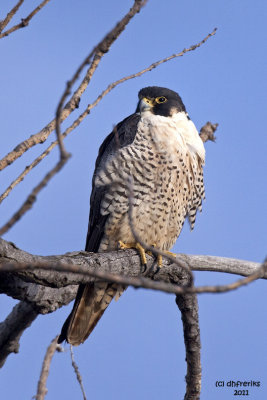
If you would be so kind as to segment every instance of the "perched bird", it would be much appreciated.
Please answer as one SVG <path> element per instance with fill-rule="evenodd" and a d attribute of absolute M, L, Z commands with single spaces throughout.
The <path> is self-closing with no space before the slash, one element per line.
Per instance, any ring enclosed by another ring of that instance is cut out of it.
<path fill-rule="evenodd" d="M 145 243 L 166 252 L 172 247 L 179 235 L 187 216 L 193 230 L 197 210 L 201 208 L 202 201 L 204 197 L 203 168 L 205 157 L 205 149 L 194 123 L 190 120 L 180 96 L 175 92 L 166 88 L 153 86 L 140 89 L 136 112 L 120 122 L 102 144 L 97 158 L 93 178 L 90 206 L 89 226 L 85 250 L 89 252 L 102 252 L 114 250 L 120 247 L 138 247 L 129 224 L 128 212 L 129 208 L 128 183 L 129 176 L 132 177 L 133 202 L 132 215 L 134 228 Z M 123 290 L 118 284 L 104 282 L 96 282 L 88 284 L 81 284 L 71 313 L 64 324 L 58 342 L 66 340 L 69 344 L 78 345 L 85 341 L 94 328 L 114 296 L 119 297 Z"/>

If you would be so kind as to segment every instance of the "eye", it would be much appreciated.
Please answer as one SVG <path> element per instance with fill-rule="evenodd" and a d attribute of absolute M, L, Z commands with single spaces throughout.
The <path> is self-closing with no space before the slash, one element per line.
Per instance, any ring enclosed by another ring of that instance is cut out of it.
<path fill-rule="evenodd" d="M 167 100 L 167 98 L 163 96 L 159 96 L 161 97 L 158 97 L 154 100 L 156 100 L 156 103 L 160 104 L 161 103 L 165 103 Z"/>

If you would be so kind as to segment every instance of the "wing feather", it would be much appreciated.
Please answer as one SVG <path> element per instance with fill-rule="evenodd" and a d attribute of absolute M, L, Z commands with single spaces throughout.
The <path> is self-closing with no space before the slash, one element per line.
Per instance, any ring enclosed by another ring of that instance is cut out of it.
<path fill-rule="evenodd" d="M 108 159 L 113 156 L 118 149 L 131 144 L 134 140 L 137 130 L 137 126 L 141 115 L 136 113 L 131 115 L 118 124 L 106 138 L 100 147 L 98 156 L 96 160 L 95 169 L 92 182 L 92 191 L 90 199 L 90 210 L 88 231 L 87 236 L 85 250 L 89 252 L 97 252 L 99 248 L 103 235 L 106 221 L 109 215 L 101 215 L 100 209 L 101 203 L 106 191 L 106 186 L 95 186 L 95 178 L 98 171 L 103 168 Z M 60 343 L 65 340 L 74 345 L 78 345 L 86 339 L 92 331 L 112 299 L 116 294 L 119 288 L 118 285 L 103 282 L 92 284 L 80 284 L 72 311 L 66 320 L 62 328 L 58 341 Z"/>

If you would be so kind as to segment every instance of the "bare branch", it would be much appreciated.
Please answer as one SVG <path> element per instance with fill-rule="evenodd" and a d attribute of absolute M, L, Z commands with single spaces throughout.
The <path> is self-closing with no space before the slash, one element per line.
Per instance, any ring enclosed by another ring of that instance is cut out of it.
<path fill-rule="evenodd" d="M 186 53 L 194 50 L 199 47 L 203 44 L 211 37 L 215 35 L 217 28 L 215 28 L 212 32 L 208 34 L 205 38 L 198 43 L 189 47 L 178 53 L 165 58 L 153 63 L 148 67 L 138 72 L 125 77 L 118 80 L 110 84 L 96 99 L 93 103 L 88 104 L 87 108 L 83 112 L 64 133 L 62 136 L 66 135 L 76 128 L 90 112 L 108 93 L 118 85 L 129 80 L 140 76 L 147 72 L 148 72 L 157 67 L 161 64 L 171 60 L 171 59 L 183 56 Z M 61 98 L 61 102 L 58 107 L 58 111 L 63 105 L 64 101 Z M 65 93 L 65 97 L 69 92 L 69 84 L 68 83 Z M 213 140 L 210 138 L 211 139 L 207 138 L 203 141 L 209 140 Z M 212 126 L 214 126 L 218 127 L 218 123 Z M 206 125 L 202 128 L 202 129 L 206 128 Z M 87 57 L 91 56 L 91 54 Z"/>
<path fill-rule="evenodd" d="M 153 278 L 154 280 L 140 276 L 140 263 L 138 256 L 134 263 L 133 257 L 122 256 L 123 252 L 97 253 L 93 253 L 80 259 L 74 256 L 74 259 L 70 259 L 70 263 L 64 263 L 63 256 L 59 262 L 57 256 L 42 257 L 42 261 L 24 262 L 19 263 L 11 262 L 0 262 L 0 272 L 18 272 L 21 279 L 26 279 L 41 284 L 60 287 L 69 285 L 92 282 L 99 279 L 137 288 L 144 288 L 172 293 L 177 295 L 188 293 L 220 293 L 234 290 L 240 287 L 248 284 L 267 275 L 266 267 L 265 263 L 256 268 L 254 273 L 244 278 L 227 285 L 203 286 L 195 287 L 186 287 L 178 286 L 184 273 L 189 274 L 187 269 L 176 263 L 164 262 L 164 267 L 159 270 L 156 275 L 153 269 L 153 259 L 148 256 L 148 266 L 151 268 L 147 275 Z M 63 276 L 55 275 L 56 271 L 61 273 L 63 272 L 72 273 Z M 46 270 L 50 272 L 42 276 L 39 270 Z M 171 282 L 177 282 L 175 285 Z M 186 284 L 188 286 L 188 278 Z"/>
<path fill-rule="evenodd" d="M 46 384 L 49 373 L 51 362 L 55 352 L 58 351 L 62 352 L 63 350 L 61 346 L 57 343 L 58 336 L 56 336 L 48 347 L 43 361 L 40 377 L 38 383 L 37 390 L 37 394 L 33 397 L 37 400 L 44 400 L 48 390 L 47 391 Z"/>
<path fill-rule="evenodd" d="M 65 158 L 67 154 L 63 144 L 63 141 L 61 136 L 60 127 L 61 117 L 63 109 L 64 104 L 71 91 L 71 89 L 74 84 L 78 79 L 81 73 L 85 66 L 89 64 L 90 66 L 83 81 L 86 88 L 90 82 L 93 75 L 98 65 L 105 53 L 107 53 L 112 45 L 123 31 L 132 18 L 142 9 L 148 0 L 135 0 L 134 4 L 126 15 L 117 24 L 104 38 L 101 42 L 99 42 L 89 54 L 78 68 L 74 74 L 71 80 L 67 82 L 66 88 L 63 94 L 60 99 L 56 112 L 56 129 L 57 139 L 59 144 L 61 159 Z M 81 94 L 77 94 L 77 90 L 72 99 L 76 107 L 79 103 Z"/>
<path fill-rule="evenodd" d="M 189 48 L 185 49 L 181 52 L 161 60 L 152 64 L 148 67 L 139 72 L 123 78 L 109 85 L 97 98 L 93 103 L 89 104 L 85 110 L 66 130 L 62 135 L 58 135 L 61 141 L 64 138 L 77 127 L 90 112 L 102 99 L 106 95 L 119 84 L 136 77 L 140 76 L 144 73 L 173 58 L 182 56 L 187 52 L 194 50 L 199 47 L 209 39 L 212 36 L 217 32 L 215 28 L 212 33 L 208 34 L 203 40 Z M 56 140 L 39 156 L 28 166 L 24 170 L 8 187 L 0 197 L 0 203 L 6 198 L 16 185 L 20 183 L 29 172 L 44 159 L 59 142 Z M 210 140 L 215 141 L 214 133 L 218 125 L 219 124 L 212 124 L 209 122 L 201 128 L 200 133 L 203 142 Z M 27 150 L 31 147 L 27 141 L 19 145 L 15 150 L 18 151 L 22 150 L 23 152 Z M 4 162 L 5 158 L 0 161 L 0 171 L 1 169 L 1 162 L 4 169 Z M 61 154 L 65 154 L 65 151 L 61 143 Z M 40 143 L 46 140 L 40 134 Z M 53 121 L 49 124 L 51 129 Z M 33 141 L 32 145 L 39 143 Z M 30 138 L 32 140 L 35 135 Z M 25 143 L 26 147 L 23 147 Z M 12 154 L 10 153 L 6 157 Z"/>
<path fill-rule="evenodd" d="M 54 148 L 58 143 L 57 139 L 56 141 L 52 142 L 48 148 L 29 165 L 25 167 L 24 171 L 14 180 L 2 194 L 0 197 L 0 204 L 9 194 L 16 186 L 18 184 L 24 179 L 26 175 L 44 159 Z M 209 140 L 215 141 L 214 133 L 218 126 L 218 124 L 213 124 L 208 122 L 201 128 L 200 133 L 201 139 L 205 142 Z M 87 107 L 91 108 L 87 111 L 81 114 L 78 119 L 76 119 L 70 127 L 66 129 L 66 131 L 62 134 L 62 138 L 64 138 L 78 126 L 94 106 L 96 106 L 101 99 L 97 98 L 98 99 Z M 101 95 L 105 92 L 103 92 L 100 96 L 105 97 Z"/>
<path fill-rule="evenodd" d="M 81 114 L 65 132 L 62 136 L 66 135 L 76 128 L 90 112 L 102 99 L 108 93 L 119 84 L 139 76 L 146 72 L 150 71 L 154 68 L 163 63 L 172 59 L 173 58 L 182 56 L 186 53 L 194 50 L 199 47 L 208 40 L 208 38 L 212 36 L 217 32 L 215 28 L 214 31 L 197 44 L 185 49 L 181 52 L 156 62 L 139 72 L 120 79 L 117 81 L 111 84 L 101 93 L 93 103 L 89 104 L 82 114 Z M 56 119 L 54 119 L 45 127 L 41 131 L 22 142 L 12 151 L 5 156 L 0 162 L 0 170 L 11 164 L 26 151 L 37 144 L 43 143 L 45 141 L 55 128 L 55 123 Z M 89 68 L 83 81 L 63 110 L 61 114 L 61 121 L 62 123 L 78 105 L 79 99 L 86 88 L 86 84 L 91 78 L 92 70 Z M 93 70 L 96 68 L 96 63 L 92 63 Z M 59 142 L 53 142 L 57 144 Z"/>
<path fill-rule="evenodd" d="M 50 0 L 43 0 L 26 18 L 22 18 L 20 23 L 16 25 L 15 25 L 6 31 L 0 34 L 0 39 L 4 37 L 6 37 L 11 33 L 17 30 L 25 27 L 28 26 L 29 22 Z M 7 24 L 14 15 L 16 13 L 14 13 L 9 19 L 7 23 L 4 24 L 4 28 L 3 26 L 2 28 L 0 24 L 0 32 L 2 32 L 2 31 Z M 17 7 L 17 9 L 18 9 L 24 0 L 22 1 L 21 1 L 13 8 Z M 8 17 L 10 13 L 12 13 L 14 9 L 7 15 L 6 19 Z"/>
<path fill-rule="evenodd" d="M 139 77 L 145 73 L 150 71 L 155 68 L 164 63 L 178 57 L 182 57 L 185 54 L 196 49 L 206 42 L 210 37 L 214 36 L 217 30 L 217 28 L 213 28 L 215 29 L 210 33 L 202 40 L 198 43 L 189 47 L 178 53 L 172 55 L 160 60 L 153 63 L 149 66 L 142 70 L 138 72 L 125 77 L 118 80 L 110 84 L 97 98 L 92 104 L 89 104 L 83 114 L 80 115 L 79 118 L 84 117 L 89 113 L 91 109 L 99 103 L 102 98 L 118 85 L 124 82 L 134 78 Z"/>
<path fill-rule="evenodd" d="M 81 96 L 86 89 L 90 81 L 93 74 L 104 54 L 108 51 L 110 47 L 120 34 L 125 28 L 129 21 L 133 18 L 136 13 L 138 13 L 145 4 L 147 0 L 135 0 L 133 7 L 130 10 L 121 20 L 105 37 L 94 49 L 98 48 L 98 52 L 95 55 L 88 69 L 84 78 L 78 88 L 65 106 L 60 115 L 60 122 L 63 122 L 78 106 Z M 44 142 L 56 127 L 56 119 L 54 119 L 46 125 L 41 131 L 33 135 L 18 145 L 0 161 L 0 171 L 12 163 L 23 154 L 32 147 L 36 145 Z"/>
<path fill-rule="evenodd" d="M 31 209 L 33 205 L 37 198 L 37 196 L 41 190 L 45 187 L 55 174 L 59 172 L 63 167 L 67 161 L 70 156 L 71 155 L 66 155 L 66 157 L 62 159 L 57 163 L 55 167 L 51 169 L 39 183 L 32 191 L 25 201 L 19 209 L 11 218 L 5 225 L 0 228 L 0 236 L 6 233 L 25 213 Z"/>
<path fill-rule="evenodd" d="M 21 217 L 21 216 L 31 208 L 36 199 L 36 196 L 39 192 L 47 183 L 54 175 L 57 172 L 59 172 L 66 162 L 68 160 L 61 160 L 54 169 L 49 172 L 46 176 L 31 193 L 23 204 L 17 212 L 13 216 L 0 230 L 0 235 L 2 235 L 8 231 Z M 22 181 L 27 174 L 45 158 L 58 143 L 57 139 L 56 141 L 52 142 L 49 147 L 28 166 L 24 170 L 10 185 L 0 197 L 0 204 L 9 194 L 14 187 Z M 218 126 L 218 124 L 213 124 L 208 122 L 201 128 L 200 133 L 201 139 L 205 142 L 209 140 L 215 141 L 214 133 Z M 76 120 L 62 135 L 64 139 L 81 121 Z M 153 248 L 150 249 L 156 253 L 156 250 Z M 95 102 L 91 104 L 95 105 L 98 103 Z M 49 177 L 47 180 L 47 175 Z M 56 172 L 52 171 L 56 170 Z"/>
<path fill-rule="evenodd" d="M 16 185 L 20 183 L 29 172 L 41 162 L 43 158 L 45 158 L 58 143 L 58 141 L 53 141 L 50 145 L 44 152 L 33 161 L 30 165 L 26 166 L 24 170 L 9 186 L 3 193 L 0 197 L 0 204 L 9 194 L 15 187 Z"/>
<path fill-rule="evenodd" d="M 176 303 L 181 312 L 183 325 L 187 367 L 186 384 L 186 392 L 184 400 L 200 400 L 201 384 L 201 371 L 200 348 L 201 350 L 198 310 L 197 295 L 184 294 L 186 295 L 176 296 Z"/>
<path fill-rule="evenodd" d="M 4 321 L 0 323 L 0 368 L 4 365 L 5 361 L 9 354 L 14 353 L 18 353 L 19 349 L 19 340 L 25 329 L 31 326 L 31 324 L 38 315 L 38 313 L 33 306 L 23 301 L 22 301 L 14 307 L 12 311 Z"/>
<path fill-rule="evenodd" d="M 87 400 L 83 385 L 82 380 L 82 378 L 77 365 L 74 359 L 73 347 L 74 346 L 70 345 L 70 350 L 72 365 L 73 368 L 78 382 L 82 392 L 83 398 L 85 400 Z"/>
<path fill-rule="evenodd" d="M 178 289 L 183 296 L 184 289 L 191 283 L 189 277 L 185 270 L 165 260 L 163 268 L 155 275 L 153 268 L 155 262 L 153 257 L 147 256 L 148 266 L 147 277 L 153 277 L 154 281 L 140 276 L 140 262 L 139 255 L 133 250 L 105 253 L 72 252 L 65 255 L 41 257 L 29 254 L 19 249 L 13 244 L 0 239 L 0 292 L 5 293 L 13 297 L 26 300 L 31 303 L 31 307 L 38 313 L 45 313 L 52 312 L 63 305 L 69 303 L 75 296 L 78 284 L 89 282 L 100 279 L 109 280 L 120 283 L 132 284 L 136 287 L 146 287 L 160 290 L 165 288 L 161 284 L 177 283 L 170 289 Z M 237 274 L 248 275 L 258 270 L 260 264 L 239 260 L 207 256 L 197 256 L 178 254 L 177 257 L 187 263 L 192 269 L 199 270 L 220 271 Z M 267 279 L 266 266 L 261 268 L 264 273 L 263 278 Z M 33 266 L 41 263 L 44 271 Z M 53 286 L 49 287 L 40 286 L 40 284 Z M 0 334 L 0 344 L 3 341 Z M 23 272 L 22 268 L 29 268 Z M 166 289 L 169 293 L 170 285 Z M 130 280 L 134 278 L 138 277 L 137 280 Z M 65 267 L 68 272 L 64 273 Z M 5 270 L 10 272 L 2 272 Z M 1 345 L 0 351 L 2 355 Z"/>
<path fill-rule="evenodd" d="M 12 8 L 10 12 L 9 12 L 4 20 L 0 21 L 0 34 L 1 34 L 3 30 L 8 24 L 14 16 L 24 1 L 25 0 L 19 0 L 17 4 Z"/>

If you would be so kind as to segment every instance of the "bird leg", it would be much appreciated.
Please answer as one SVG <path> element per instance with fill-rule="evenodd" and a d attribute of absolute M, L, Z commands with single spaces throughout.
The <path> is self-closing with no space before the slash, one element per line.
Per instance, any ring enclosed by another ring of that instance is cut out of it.
<path fill-rule="evenodd" d="M 163 267 L 162 266 L 162 256 L 163 255 L 159 254 L 157 256 L 157 263 L 159 268 Z M 175 258 L 176 256 L 176 254 L 168 251 L 164 251 L 164 254 L 169 255 Z M 147 251 L 147 255 L 148 253 L 151 257 L 153 254 L 153 252 L 151 251 Z M 156 244 L 154 244 L 151 246 L 156 248 L 154 249 L 157 249 Z"/>
<path fill-rule="evenodd" d="M 159 271 L 162 266 L 163 258 L 164 257 L 160 254 L 158 254 L 157 257 L 157 263 L 158 269 L 157 267 L 156 274 Z M 164 251 L 164 254 L 169 255 L 175 258 L 176 256 L 176 254 L 169 251 Z M 153 252 L 151 251 L 147 251 L 147 255 L 148 254 L 152 256 L 153 254 Z M 151 246 L 156 248 L 156 245 L 153 245 Z"/>
<path fill-rule="evenodd" d="M 157 257 L 158 265 L 161 269 L 162 266 L 162 255 L 158 255 Z M 171 256 L 175 258 L 176 258 L 176 254 L 169 251 L 164 251 L 164 254 Z"/>
<path fill-rule="evenodd" d="M 119 249 L 128 249 L 132 248 L 136 249 L 139 253 L 141 259 L 141 263 L 144 267 L 145 268 L 143 272 L 145 272 L 147 268 L 147 264 L 146 253 L 151 256 L 153 256 L 153 252 L 151 251 L 145 251 L 143 247 L 138 242 L 126 243 L 122 242 L 124 241 L 119 241 L 118 244 Z M 158 253 L 157 258 L 157 265 L 158 267 L 156 273 L 157 273 L 162 266 L 162 255 Z M 176 258 L 176 254 L 168 251 L 164 251 L 165 254 Z M 156 250 L 156 244 L 152 245 Z"/>
<path fill-rule="evenodd" d="M 118 247 L 121 249 L 126 249 L 135 248 L 139 253 L 141 259 L 141 263 L 144 267 L 144 271 L 142 272 L 145 272 L 147 268 L 147 261 L 145 251 L 143 247 L 137 242 L 129 243 L 125 243 L 121 241 L 118 242 Z"/>

